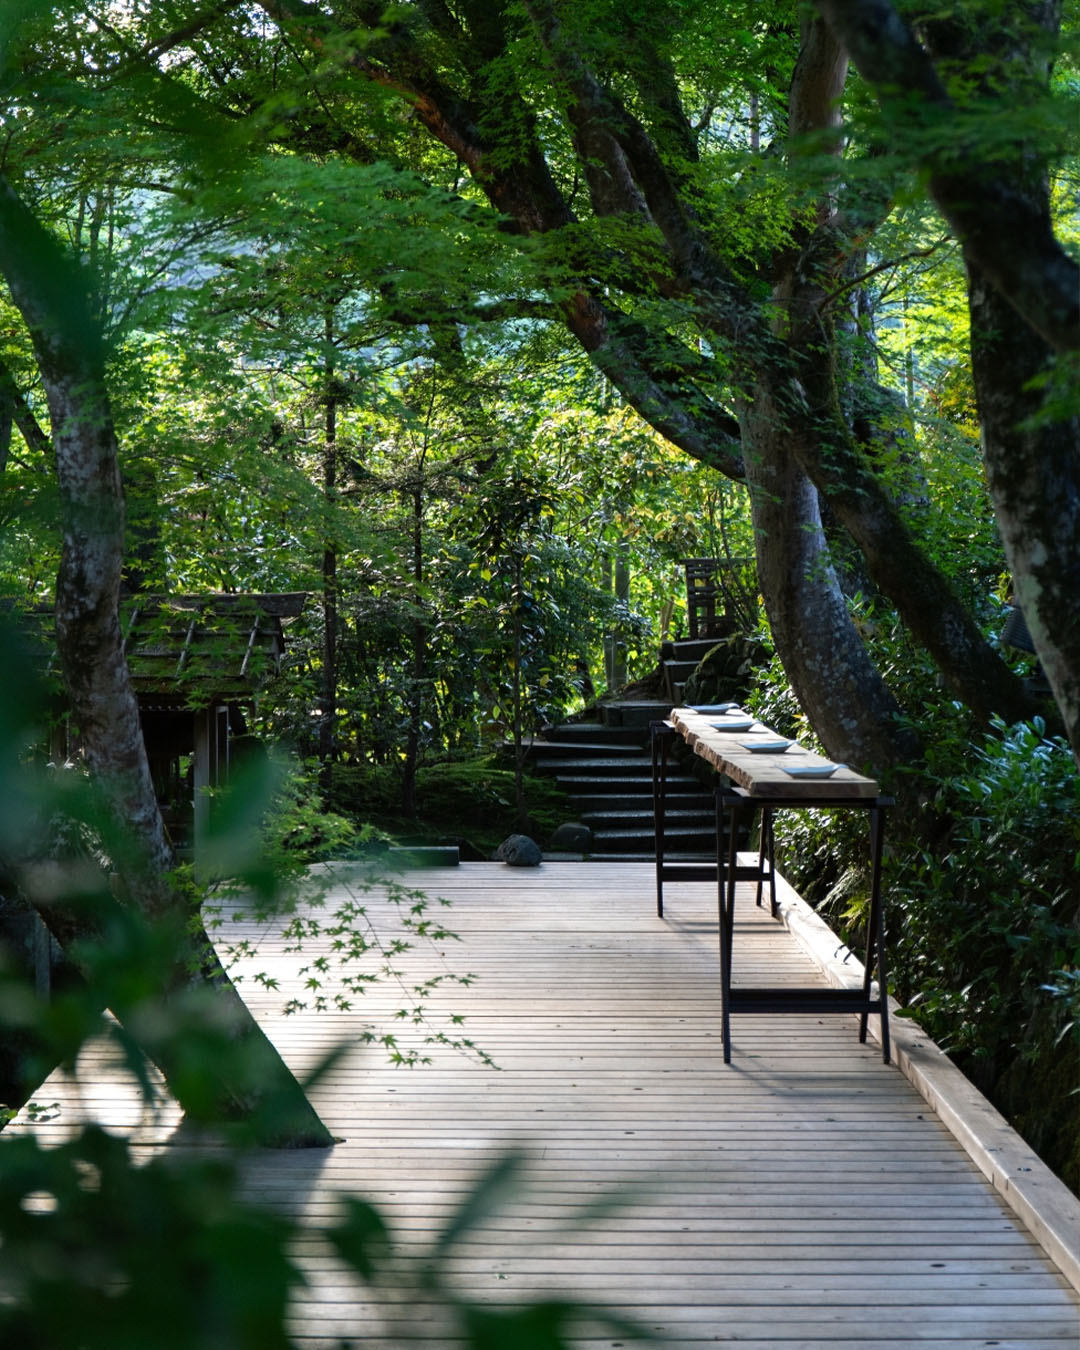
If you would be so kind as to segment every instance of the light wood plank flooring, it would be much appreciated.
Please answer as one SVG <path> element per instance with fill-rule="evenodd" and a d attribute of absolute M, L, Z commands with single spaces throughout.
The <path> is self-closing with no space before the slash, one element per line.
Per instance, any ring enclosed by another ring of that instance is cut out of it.
<path fill-rule="evenodd" d="M 259 1155 L 249 1169 L 252 1192 L 315 1223 L 334 1214 L 337 1193 L 352 1190 L 378 1203 L 397 1236 L 402 1260 L 427 1248 L 479 1173 L 510 1146 L 527 1150 L 526 1185 L 458 1248 L 451 1265 L 458 1288 L 491 1302 L 561 1292 L 621 1311 L 671 1348 L 735 1342 L 750 1350 L 823 1350 L 827 1348 L 1065 1350 L 1080 1343 L 1078 1298 L 906 1080 L 871 1045 L 859 1046 L 854 1017 L 740 1017 L 733 1020 L 733 1064 L 721 1061 L 714 886 L 669 885 L 664 921 L 655 916 L 652 865 L 551 862 L 534 871 L 483 863 L 408 875 L 408 882 L 453 902 L 433 912 L 460 937 L 419 944 L 396 962 L 402 976 L 377 983 L 350 1012 L 281 1014 L 284 999 L 304 988 L 297 968 L 317 952 L 290 955 L 277 934 L 236 924 L 237 935 L 259 939 L 241 970 L 267 972 L 281 983 L 274 993 L 245 982 L 246 996 L 295 1070 L 305 1074 L 333 1043 L 353 1041 L 363 1021 L 397 1030 L 403 1046 L 422 1044 L 426 1026 L 456 1030 L 438 1018 L 464 1014 L 464 1031 L 496 1061 L 496 1070 L 437 1045 L 427 1068 L 390 1068 L 377 1046 L 354 1046 L 313 1092 L 324 1119 L 342 1141 L 332 1151 Z M 451 1344 L 455 1333 L 438 1305 L 405 1279 L 389 1289 L 358 1290 L 314 1235 L 301 1245 L 311 1284 L 293 1311 L 296 1336 L 312 1350 L 347 1336 L 368 1345 Z M 745 898 L 736 917 L 735 978 L 750 983 L 812 983 L 817 974 L 786 931 Z M 87 1053 L 83 1107 L 119 1129 L 139 1125 L 129 1090 Z M 406 987 L 448 971 L 477 976 L 469 986 L 443 985 L 426 1000 L 432 1020 L 419 1028 L 392 1020 Z M 174 1149 L 194 1147 L 172 1111 L 143 1135 Z M 37 1129 L 60 1136 L 77 1108 L 56 1076 L 37 1098 L 63 1101 L 66 1115 Z M 359 898 L 384 936 L 393 925 L 379 891 Z M 581 1336 L 584 1347 L 628 1345 L 625 1337 L 593 1327 Z"/>

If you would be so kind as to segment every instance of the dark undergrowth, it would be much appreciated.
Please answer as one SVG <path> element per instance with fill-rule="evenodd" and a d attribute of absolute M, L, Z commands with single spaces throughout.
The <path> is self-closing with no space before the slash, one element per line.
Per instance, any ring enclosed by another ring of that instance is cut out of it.
<path fill-rule="evenodd" d="M 957 705 L 928 706 L 923 733 L 927 758 L 896 786 L 914 806 L 890 820 L 885 872 L 891 993 L 1066 1183 L 1080 1194 L 1080 780 L 1067 742 L 1048 735 L 1040 721 L 974 731 Z M 777 822 L 778 866 L 856 950 L 868 902 L 865 824 L 852 813 L 781 812 Z M 772 687 L 759 695 L 758 714 L 803 736 L 789 698 Z"/>
<path fill-rule="evenodd" d="M 488 858 L 503 838 L 522 829 L 515 806 L 515 785 L 513 769 L 502 767 L 495 757 L 430 765 L 418 770 L 416 816 L 403 816 L 398 806 L 401 794 L 400 775 L 393 767 L 343 763 L 333 766 L 331 784 L 325 794 L 328 807 L 346 817 L 371 824 L 400 844 L 458 844 L 464 858 Z M 524 828 L 542 847 L 556 828 L 571 817 L 571 806 L 565 794 L 551 778 L 525 777 L 528 818 Z"/>

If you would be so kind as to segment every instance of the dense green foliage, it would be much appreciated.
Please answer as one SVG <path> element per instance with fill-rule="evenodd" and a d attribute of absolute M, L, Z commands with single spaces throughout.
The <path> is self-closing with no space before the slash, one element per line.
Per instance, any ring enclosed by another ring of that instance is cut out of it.
<path fill-rule="evenodd" d="M 229 4 L 23 1 L 0 5 L 0 183 L 65 248 L 108 350 L 105 377 L 127 498 L 127 584 L 131 592 L 306 591 L 283 678 L 250 708 L 252 730 L 292 749 L 291 770 L 222 795 L 207 859 L 269 903 L 281 881 L 331 857 L 370 855 L 379 837 L 460 839 L 480 856 L 521 824 L 543 837 L 562 814 L 557 792 L 522 777 L 531 735 L 656 664 L 660 638 L 683 627 L 681 557 L 760 558 L 739 598 L 739 643 L 782 647 L 763 613 L 765 567 L 790 546 L 752 523 L 772 489 L 744 486 L 761 447 L 744 438 L 760 405 L 813 441 L 827 550 L 785 579 L 803 599 L 834 568 L 842 618 L 896 701 L 880 775 L 901 802 L 889 839 L 887 886 L 894 983 L 901 1000 L 1072 1183 L 1079 1186 L 1080 864 L 1076 763 L 1052 723 L 1005 724 L 959 699 L 944 656 L 915 641 L 902 578 L 886 586 L 850 525 L 864 503 L 890 508 L 993 648 L 1014 582 L 995 522 L 971 349 L 969 258 L 925 188 L 974 161 L 981 181 L 1030 158 L 1051 183 L 1057 238 L 1076 250 L 1074 28 L 1047 92 L 1016 97 L 1017 62 L 973 42 L 1008 6 L 900 7 L 945 43 L 948 105 L 893 107 L 853 74 L 843 94 L 842 127 L 792 101 L 809 7 L 612 0 L 569 3 Z M 288 1346 L 281 1313 L 298 1276 L 285 1255 L 292 1229 L 243 1205 L 232 1161 L 175 1174 L 90 1131 L 50 1154 L 26 1139 L 2 1140 L 0 1167 L 0 1335 L 28 1346 L 137 1344 L 151 1305 L 165 1345 Z M 212 1075 L 245 1073 L 199 1003 L 163 1010 L 153 988 L 177 928 L 143 929 L 108 907 L 107 942 L 84 955 L 96 989 L 42 1005 L 14 973 L 0 977 L 0 1020 L 30 1038 L 39 1069 L 73 1060 L 105 1000 L 122 1018 L 113 1034 L 136 1074 L 141 1061 L 124 1014 L 174 1047 L 196 1108 Z M 55 446 L 39 351 L 10 270 L 0 294 L 0 597 L 24 606 L 53 603 L 60 542 Z M 781 866 L 847 933 L 857 933 L 865 902 L 857 827 L 801 813 L 780 825 Z M 328 997 L 313 969 L 309 1005 L 349 1008 L 375 951 L 359 883 L 343 911 L 311 920 L 278 913 L 292 941 L 330 930 L 342 953 L 342 992 Z M 557 1303 L 505 1311 L 454 1305 L 461 1335 L 475 1347 L 560 1348 L 577 1310 Z M 757 677 L 752 706 L 776 729 L 812 742 L 816 728 L 792 692 L 800 643 L 791 641 Z M 376 1279 L 386 1220 L 355 1200 L 328 1237 L 361 1281 Z M 64 811 L 79 827 L 40 842 L 41 855 L 117 854 L 124 840 L 78 812 L 85 783 L 72 771 Z M 1021 431 L 1058 427 L 1076 412 L 1075 363 L 1059 353 L 1029 386 L 1045 393 Z M 457 1241 L 513 1172 L 510 1159 L 439 1235 L 419 1284 L 453 1304 L 441 1272 Z M 31 817 L 57 784 L 45 774 L 5 781 L 4 844 L 23 848 Z M 430 1021 L 424 988 L 403 1012 L 433 1040 L 481 1055 L 461 1032 Z M 402 944 L 447 931 L 404 886 Z M 15 760 L 30 720 L 16 683 L 5 730 Z M 1011 34 L 1034 66 L 1042 50 L 1019 21 Z M 391 1059 L 420 1059 L 387 1038 Z M 491 756 L 510 742 L 513 768 Z"/>

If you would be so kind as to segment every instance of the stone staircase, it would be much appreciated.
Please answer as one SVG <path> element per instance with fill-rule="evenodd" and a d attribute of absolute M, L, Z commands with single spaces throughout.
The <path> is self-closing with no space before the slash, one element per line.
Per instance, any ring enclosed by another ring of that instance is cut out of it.
<path fill-rule="evenodd" d="M 573 802 L 573 819 L 589 827 L 592 833 L 591 853 L 606 861 L 621 859 L 640 861 L 655 854 L 649 722 L 667 717 L 674 703 L 635 701 L 600 705 L 600 721 L 570 722 L 549 729 L 531 745 L 531 771 L 554 776 Z M 712 792 L 690 773 L 671 765 L 668 775 L 668 808 L 666 816 L 666 852 L 673 860 L 715 857 L 715 816 Z"/>
<path fill-rule="evenodd" d="M 686 681 L 700 662 L 719 641 L 716 637 L 665 641 L 661 647 L 660 658 L 665 694 L 670 695 L 671 706 L 679 706 L 683 701 L 683 692 Z"/>

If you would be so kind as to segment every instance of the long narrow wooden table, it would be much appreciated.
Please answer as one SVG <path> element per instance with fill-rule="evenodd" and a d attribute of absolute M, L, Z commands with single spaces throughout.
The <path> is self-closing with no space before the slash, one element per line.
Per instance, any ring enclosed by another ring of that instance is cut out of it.
<path fill-rule="evenodd" d="M 656 851 L 657 913 L 663 915 L 663 882 L 717 880 L 718 891 L 723 1062 L 731 1062 L 730 1016 L 739 1013 L 859 1013 L 861 1043 L 866 1040 L 869 1015 L 879 1015 L 883 1060 L 890 1058 L 883 900 L 881 880 L 885 809 L 893 804 L 874 781 L 788 741 L 782 751 L 770 752 L 750 748 L 783 739 L 736 707 L 716 714 L 676 707 L 667 721 L 652 723 L 652 754 Z M 869 815 L 871 889 L 861 989 L 747 987 L 731 984 L 736 882 L 755 882 L 760 906 L 765 882 L 769 884 L 771 913 L 777 916 L 772 847 L 773 812 L 786 808 L 861 809 Z M 676 738 L 680 738 L 725 780 L 716 790 L 716 859 L 714 863 L 670 862 L 665 857 L 664 825 L 668 757 Z M 762 813 L 757 863 L 739 864 L 737 847 L 757 810 Z"/>

